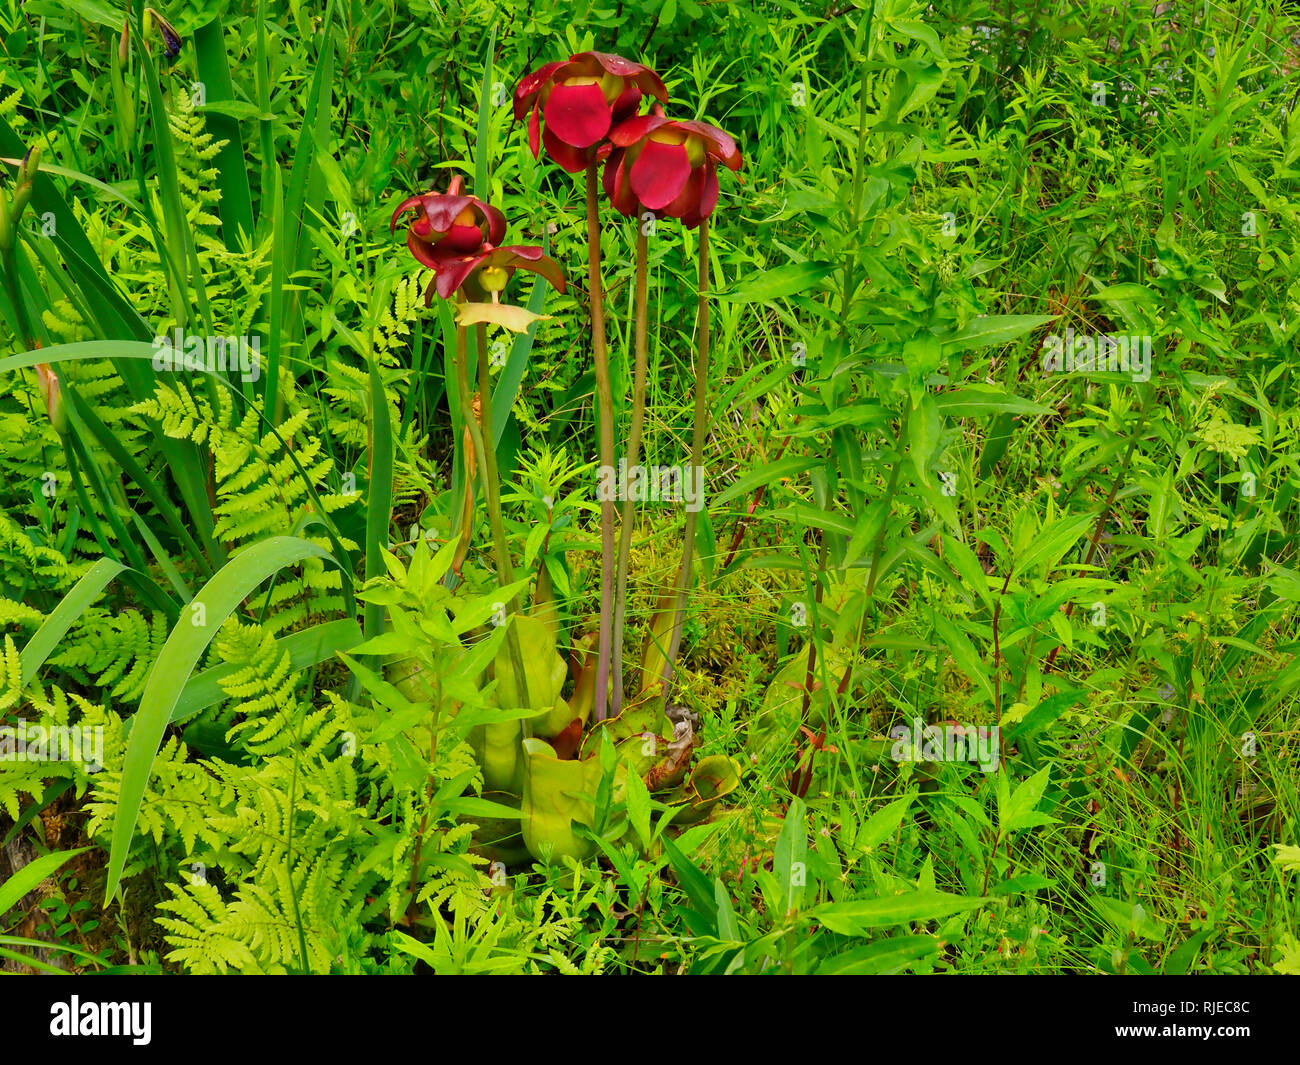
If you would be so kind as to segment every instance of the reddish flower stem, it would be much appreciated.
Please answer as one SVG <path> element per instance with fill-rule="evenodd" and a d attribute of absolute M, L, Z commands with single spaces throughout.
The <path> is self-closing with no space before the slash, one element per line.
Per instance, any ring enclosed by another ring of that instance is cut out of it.
<path fill-rule="evenodd" d="M 708 218 L 700 223 L 699 238 L 697 324 L 698 340 L 696 368 L 691 477 L 695 478 L 702 467 L 703 447 L 708 426 L 707 411 L 707 388 L 710 351 L 710 321 L 708 300 L 709 284 L 708 269 L 709 263 Z M 671 697 L 676 658 L 680 647 L 691 575 L 698 510 L 688 510 L 686 520 L 682 565 L 678 575 L 675 613 L 663 675 L 665 707 Z M 703 490 L 702 484 L 695 484 L 696 494 Z"/>
<path fill-rule="evenodd" d="M 600 464 L 609 469 L 614 469 L 613 403 L 607 352 L 600 263 L 600 227 L 598 209 L 598 163 L 594 158 L 589 161 L 586 171 L 589 294 L 592 325 L 592 341 L 597 390 Z M 615 582 L 614 567 L 614 531 L 615 509 L 613 500 L 603 500 L 601 506 L 601 526 L 602 554 L 598 658 L 593 719 L 599 721 L 607 718 L 612 626 L 612 602 Z"/>
<path fill-rule="evenodd" d="M 629 473 L 638 462 L 643 428 L 647 370 L 647 275 L 648 239 L 639 221 L 636 252 L 635 323 L 635 361 L 633 402 L 626 457 Z M 621 711 L 624 692 L 623 683 L 623 651 L 627 596 L 628 569 L 635 512 L 635 504 L 628 492 L 623 504 L 620 522 L 620 538 L 617 565 L 617 592 L 614 618 L 612 663 L 613 677 L 612 711 L 616 715 Z"/>

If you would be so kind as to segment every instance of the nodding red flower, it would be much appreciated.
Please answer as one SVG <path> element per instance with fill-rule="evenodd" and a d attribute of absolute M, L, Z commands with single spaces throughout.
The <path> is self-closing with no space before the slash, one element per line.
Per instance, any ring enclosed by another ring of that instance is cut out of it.
<path fill-rule="evenodd" d="M 444 257 L 438 263 L 434 280 L 425 294 L 426 305 L 430 302 L 434 291 L 446 300 L 465 285 L 476 300 L 487 295 L 493 298 L 503 290 L 515 271 L 521 269 L 538 274 L 560 292 L 565 292 L 566 284 L 562 268 L 538 246 L 514 246 L 496 247 L 486 244 L 473 254 L 459 257 Z"/>
<path fill-rule="evenodd" d="M 551 159 L 573 174 L 587 167 L 592 148 L 601 142 L 614 124 L 635 114 L 645 93 L 667 103 L 667 91 L 657 74 L 647 66 L 601 52 L 586 52 L 573 55 L 568 61 L 549 63 L 521 80 L 514 94 L 514 113 L 517 121 L 529 112 L 529 144 L 535 158 L 538 154 L 542 143 Z M 544 130 L 539 119 L 544 117 Z"/>
<path fill-rule="evenodd" d="M 609 139 L 614 146 L 605 163 L 604 186 L 614 208 L 626 216 L 636 216 L 644 210 L 680 219 L 687 228 L 695 228 L 714 211 L 718 197 L 717 163 L 721 162 L 733 171 L 739 170 L 743 160 L 733 139 L 720 129 L 699 121 L 677 121 L 666 118 L 656 107 L 656 113 L 631 118 L 612 129 Z"/>
<path fill-rule="evenodd" d="M 410 223 L 407 236 L 407 245 L 414 257 L 425 266 L 437 271 L 444 260 L 474 253 L 498 243 L 504 236 L 507 226 L 504 215 L 496 208 L 476 198 L 463 193 L 463 177 L 457 175 L 452 178 L 446 193 L 430 192 L 409 197 L 396 208 L 390 222 L 390 232 L 394 231 L 398 218 L 407 211 L 418 208 L 423 212 Z"/>

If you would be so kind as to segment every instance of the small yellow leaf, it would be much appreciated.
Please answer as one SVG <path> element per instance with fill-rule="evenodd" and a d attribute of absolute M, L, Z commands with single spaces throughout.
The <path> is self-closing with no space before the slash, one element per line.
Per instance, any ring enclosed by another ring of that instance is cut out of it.
<path fill-rule="evenodd" d="M 498 324 L 513 332 L 523 333 L 533 322 L 549 319 L 553 316 L 533 314 L 525 308 L 502 303 L 464 303 L 459 306 L 456 317 L 457 324 L 464 326 L 483 323 Z"/>

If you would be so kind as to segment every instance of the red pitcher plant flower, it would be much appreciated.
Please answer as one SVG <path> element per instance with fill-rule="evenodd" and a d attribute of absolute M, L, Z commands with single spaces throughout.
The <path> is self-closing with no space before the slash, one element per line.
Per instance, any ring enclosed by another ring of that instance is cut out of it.
<path fill-rule="evenodd" d="M 591 157 L 591 149 L 604 139 L 613 125 L 635 114 L 645 93 L 667 103 L 667 91 L 657 74 L 646 66 L 614 55 L 591 51 L 573 55 L 569 60 L 549 63 L 522 79 L 515 91 L 514 112 L 517 121 L 529 113 L 529 144 L 535 158 L 544 143 L 549 156 L 566 171 L 574 174 L 585 168 Z"/>
<path fill-rule="evenodd" d="M 407 244 L 413 256 L 424 265 L 436 271 L 444 259 L 476 253 L 485 245 L 494 246 L 503 238 L 507 225 L 504 215 L 496 208 L 475 197 L 463 193 L 463 178 L 456 174 L 451 180 L 446 193 L 430 192 L 409 197 L 397 206 L 390 222 L 390 232 L 394 231 L 398 218 L 408 211 L 418 208 L 422 213 L 412 221 L 408 229 Z"/>
<path fill-rule="evenodd" d="M 742 166 L 742 157 L 733 139 L 723 131 L 702 121 L 675 121 L 659 113 L 630 118 L 613 129 L 609 138 L 614 147 L 605 163 L 604 186 L 612 205 L 623 215 L 634 216 L 645 210 L 679 219 L 688 228 L 695 228 L 715 210 L 719 191 L 717 168 L 719 162 L 736 172 Z"/>
<path fill-rule="evenodd" d="M 436 273 L 424 296 L 427 306 L 435 293 L 447 300 L 463 289 L 472 299 L 490 298 L 493 304 L 499 302 L 499 295 L 518 268 L 537 273 L 562 293 L 565 289 L 564 275 L 559 265 L 535 246 L 497 246 L 508 225 L 500 210 L 462 191 L 463 182 L 459 175 L 453 178 L 446 193 L 431 192 L 406 198 L 394 211 L 389 230 L 395 229 L 398 218 L 408 211 L 419 210 L 408 229 L 407 246 L 416 260 Z M 516 323 L 501 322 L 514 329 Z"/>

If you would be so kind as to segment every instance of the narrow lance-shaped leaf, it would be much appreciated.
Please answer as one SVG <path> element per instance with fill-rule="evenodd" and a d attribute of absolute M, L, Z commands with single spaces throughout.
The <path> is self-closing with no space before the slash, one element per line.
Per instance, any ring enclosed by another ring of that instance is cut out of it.
<path fill-rule="evenodd" d="M 153 762 L 175 706 L 192 671 L 226 619 L 252 591 L 278 570 L 313 557 L 334 561 L 329 552 L 305 540 L 292 537 L 274 537 L 255 544 L 233 557 L 200 591 L 187 607 L 156 659 L 139 706 L 125 756 L 110 851 L 105 903 L 111 900 L 119 885 Z"/>

